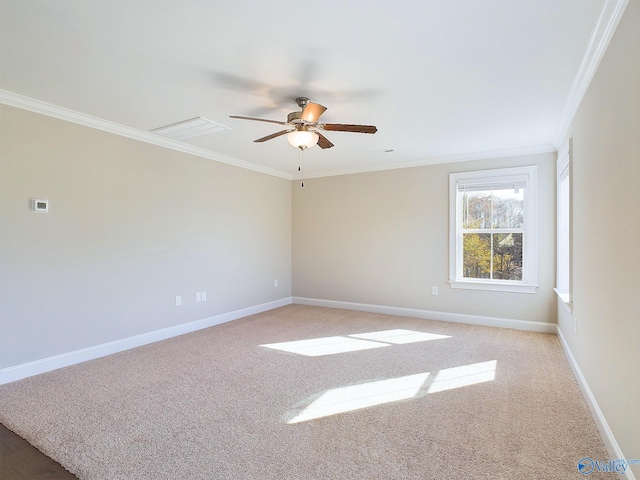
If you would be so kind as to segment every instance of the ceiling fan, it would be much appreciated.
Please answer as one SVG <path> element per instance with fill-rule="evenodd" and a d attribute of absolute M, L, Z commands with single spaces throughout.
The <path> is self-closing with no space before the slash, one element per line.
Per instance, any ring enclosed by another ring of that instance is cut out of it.
<path fill-rule="evenodd" d="M 231 115 L 230 118 L 267 122 L 287 126 L 287 128 L 273 134 L 254 140 L 254 142 L 263 142 L 287 134 L 288 141 L 293 146 L 302 150 L 317 145 L 324 149 L 330 148 L 334 146 L 320 131 L 333 131 L 352 132 L 374 134 L 377 130 L 376 126 L 366 125 L 323 123 L 319 122 L 319 117 L 326 111 L 326 107 L 312 102 L 306 97 L 298 97 L 295 102 L 302 110 L 289 113 L 286 121 L 281 121 L 243 116 Z"/>

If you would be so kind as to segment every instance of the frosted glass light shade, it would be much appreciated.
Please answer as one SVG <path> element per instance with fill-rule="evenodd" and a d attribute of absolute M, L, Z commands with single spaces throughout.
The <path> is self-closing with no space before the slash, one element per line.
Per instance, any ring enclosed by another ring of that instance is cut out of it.
<path fill-rule="evenodd" d="M 300 131 L 296 130 L 287 134 L 288 141 L 293 147 L 298 148 L 304 149 L 312 147 L 316 145 L 319 139 L 318 134 L 312 131 Z"/>

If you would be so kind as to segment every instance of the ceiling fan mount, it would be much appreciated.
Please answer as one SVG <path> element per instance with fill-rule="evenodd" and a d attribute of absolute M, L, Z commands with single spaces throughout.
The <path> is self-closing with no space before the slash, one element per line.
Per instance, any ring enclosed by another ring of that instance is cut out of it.
<path fill-rule="evenodd" d="M 310 99 L 307 97 L 297 97 L 295 101 L 296 101 L 297 105 L 303 110 L 305 109 L 308 103 L 310 103 Z"/>
<path fill-rule="evenodd" d="M 297 97 L 295 101 L 301 110 L 289 113 L 286 121 L 281 121 L 243 116 L 231 115 L 230 118 L 265 122 L 278 124 L 287 126 L 288 128 L 253 141 L 260 143 L 287 134 L 289 142 L 292 146 L 302 149 L 308 148 L 317 144 L 324 149 L 335 146 L 320 131 L 337 131 L 363 133 L 374 134 L 378 129 L 372 125 L 337 124 L 319 122 L 319 117 L 328 109 L 322 105 L 311 102 L 308 97 Z M 295 132 L 305 132 L 300 136 Z"/>

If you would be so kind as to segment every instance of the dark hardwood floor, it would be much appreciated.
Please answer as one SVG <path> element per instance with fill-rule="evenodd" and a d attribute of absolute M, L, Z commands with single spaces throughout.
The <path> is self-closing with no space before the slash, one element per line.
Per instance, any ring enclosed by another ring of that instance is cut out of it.
<path fill-rule="evenodd" d="M 77 480 L 77 477 L 68 472 L 60 465 L 33 447 L 27 442 L 0 424 L 0 480 L 38 480 L 45 479 L 68 480 Z"/>

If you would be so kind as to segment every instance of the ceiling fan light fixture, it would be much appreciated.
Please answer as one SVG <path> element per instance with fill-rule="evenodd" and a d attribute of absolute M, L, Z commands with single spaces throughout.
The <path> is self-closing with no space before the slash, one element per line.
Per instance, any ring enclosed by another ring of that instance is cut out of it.
<path fill-rule="evenodd" d="M 316 132 L 305 130 L 295 130 L 287 134 L 287 140 L 293 147 L 303 149 L 310 148 L 314 146 L 318 143 L 319 136 Z"/>

